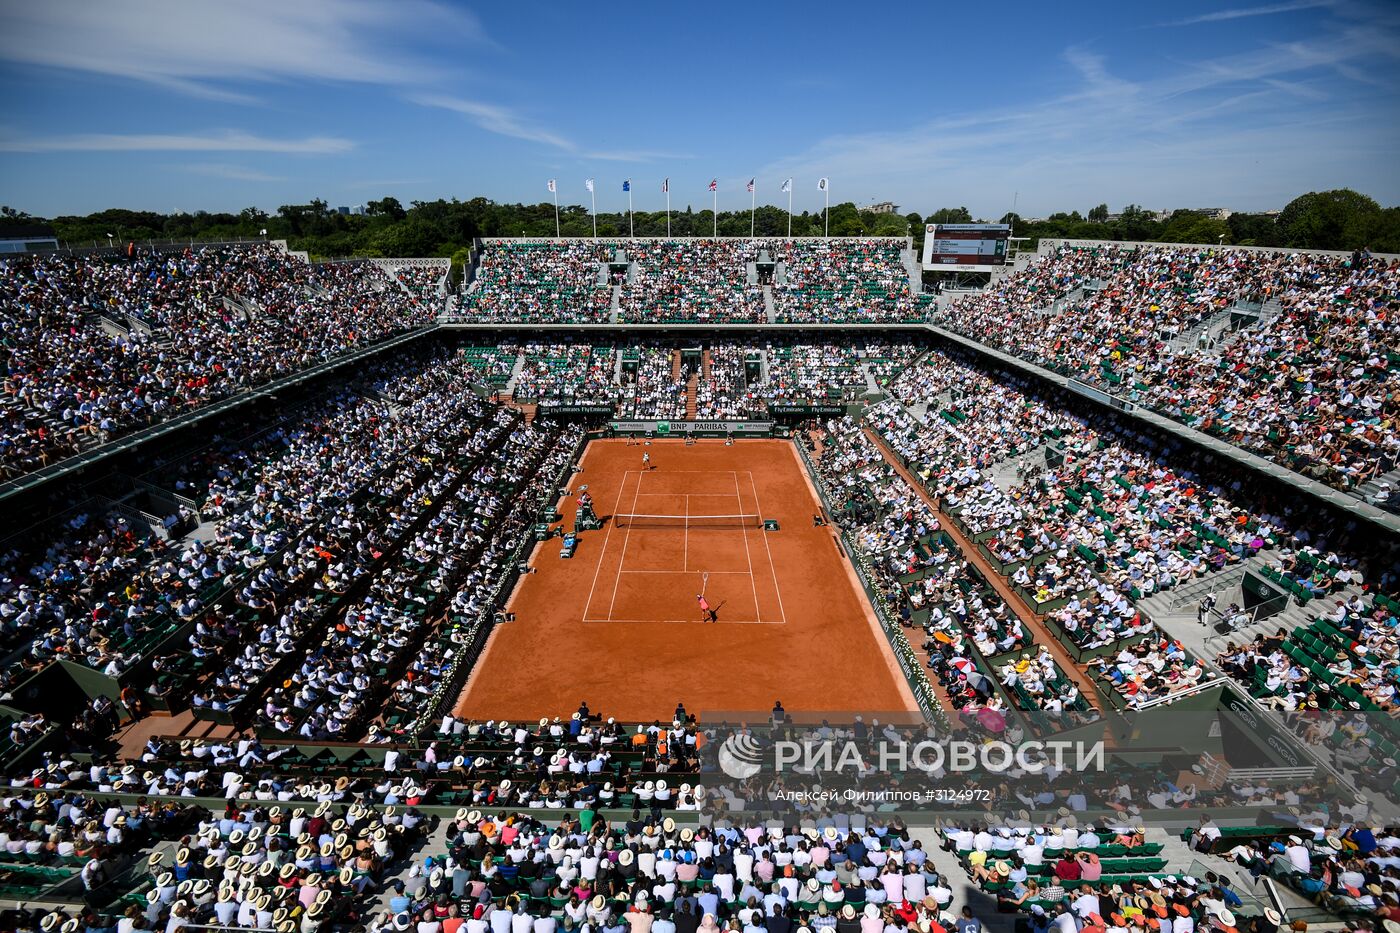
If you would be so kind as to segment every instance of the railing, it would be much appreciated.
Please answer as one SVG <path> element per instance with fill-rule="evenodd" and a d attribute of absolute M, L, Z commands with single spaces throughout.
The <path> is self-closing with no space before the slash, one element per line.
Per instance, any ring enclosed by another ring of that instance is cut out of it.
<path fill-rule="evenodd" d="M 1198 695 L 1216 687 L 1220 687 L 1230 683 L 1229 679 L 1222 675 L 1218 675 L 1208 680 L 1200 682 L 1185 690 L 1165 695 L 1138 705 L 1132 708 L 1138 711 L 1159 707 L 1170 703 L 1174 703 L 1186 697 Z"/>

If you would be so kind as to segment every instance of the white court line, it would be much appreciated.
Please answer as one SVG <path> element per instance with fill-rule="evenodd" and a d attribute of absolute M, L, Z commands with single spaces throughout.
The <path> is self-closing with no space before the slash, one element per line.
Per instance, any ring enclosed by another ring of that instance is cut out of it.
<path fill-rule="evenodd" d="M 784 624 L 786 624 L 786 618 L 775 568 L 771 554 L 771 549 L 765 532 L 761 532 L 769 560 L 771 572 L 779 605 L 780 611 Z M 751 486 L 754 493 L 756 510 L 761 518 L 763 512 L 760 504 L 755 482 L 751 471 L 746 471 L 749 475 Z"/>
<path fill-rule="evenodd" d="M 589 610 L 598 578 L 609 541 L 613 523 L 609 521 L 600 555 L 583 614 L 586 618 Z M 616 514 L 623 493 L 625 489 L 626 480 L 631 471 L 625 471 L 623 481 L 619 487 L 619 491 L 612 512 Z"/>
<path fill-rule="evenodd" d="M 755 605 L 755 611 L 760 622 L 762 616 L 756 589 L 756 581 L 753 575 L 752 561 L 747 538 L 747 528 L 740 528 L 743 537 L 749 570 L 750 579 Z M 736 497 L 739 503 L 740 512 L 742 513 L 742 499 L 737 478 L 737 471 L 731 471 L 735 483 Z"/>
<path fill-rule="evenodd" d="M 683 526 L 684 541 L 683 560 L 683 572 L 688 572 L 688 532 L 689 500 L 690 496 L 687 493 L 684 497 L 685 518 L 686 520 Z"/>
<path fill-rule="evenodd" d="M 710 623 L 703 620 L 690 619 L 670 620 L 642 619 L 593 619 L 583 618 L 583 623 L 600 624 L 610 623 L 615 624 L 689 624 L 709 626 L 713 624 L 726 625 L 777 625 L 782 623 L 772 620 L 751 620 L 721 619 L 716 623 Z"/>
<path fill-rule="evenodd" d="M 640 569 L 638 570 L 620 570 L 619 573 L 634 574 L 667 574 L 686 573 L 689 571 L 680 571 L 661 569 Z M 711 575 L 749 575 L 749 571 L 739 571 L 706 571 Z"/>
<path fill-rule="evenodd" d="M 630 537 L 631 527 L 630 522 L 624 537 L 622 552 L 617 570 L 614 587 L 607 617 L 611 619 L 621 578 L 621 572 L 625 563 L 625 554 Z M 637 487 L 630 511 L 635 514 L 637 496 L 640 492 L 640 486 L 646 472 L 638 470 L 638 476 Z M 629 474 L 634 471 L 628 471 Z"/>

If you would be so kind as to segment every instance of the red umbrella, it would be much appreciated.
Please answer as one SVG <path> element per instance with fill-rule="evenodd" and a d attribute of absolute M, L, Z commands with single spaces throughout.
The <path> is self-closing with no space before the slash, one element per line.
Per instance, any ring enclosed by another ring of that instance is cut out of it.
<path fill-rule="evenodd" d="M 999 733 L 1005 730 L 1006 726 L 1005 718 L 999 711 L 984 707 L 977 712 L 978 721 L 989 731 Z"/>

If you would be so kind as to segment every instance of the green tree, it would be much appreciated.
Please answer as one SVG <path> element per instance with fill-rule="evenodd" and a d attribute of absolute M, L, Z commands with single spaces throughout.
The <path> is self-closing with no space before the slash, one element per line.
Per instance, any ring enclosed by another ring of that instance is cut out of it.
<path fill-rule="evenodd" d="M 1151 213 L 1136 204 L 1129 204 L 1122 210 L 1118 223 L 1118 229 L 1122 234 L 1121 238 L 1128 241 L 1144 241 L 1152 238 L 1155 222 Z"/>
<path fill-rule="evenodd" d="M 929 224 L 955 224 L 972 222 L 972 215 L 966 207 L 950 208 L 945 207 L 937 210 L 927 217 L 925 222 Z"/>
<path fill-rule="evenodd" d="M 1380 207 L 1373 199 L 1349 189 L 1337 189 L 1321 192 L 1310 192 L 1295 199 L 1285 206 L 1276 220 L 1282 246 L 1319 249 L 1354 249 L 1368 244 L 1368 239 L 1383 233 L 1384 221 Z"/>
<path fill-rule="evenodd" d="M 1102 203 L 1089 211 L 1087 216 L 1090 221 L 1097 223 L 1102 223 L 1107 222 L 1109 213 L 1108 207 L 1106 203 Z"/>
<path fill-rule="evenodd" d="M 365 206 L 366 213 L 371 216 L 386 216 L 391 218 L 395 221 L 401 221 L 407 216 L 407 212 L 396 198 L 387 196 L 381 199 L 368 201 Z"/>

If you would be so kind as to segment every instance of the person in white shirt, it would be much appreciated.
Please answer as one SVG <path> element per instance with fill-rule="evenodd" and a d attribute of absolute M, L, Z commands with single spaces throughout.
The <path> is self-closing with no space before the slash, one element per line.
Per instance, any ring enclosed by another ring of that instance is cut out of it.
<path fill-rule="evenodd" d="M 1072 907 L 1073 912 L 1079 919 L 1087 924 L 1091 915 L 1101 913 L 1099 897 L 1093 891 L 1091 886 L 1086 886 L 1081 888 L 1077 897 L 1073 900 Z"/>
<path fill-rule="evenodd" d="M 720 870 L 713 877 L 713 883 L 722 900 L 727 903 L 734 900 L 735 882 L 735 876 L 727 870 Z"/>
<path fill-rule="evenodd" d="M 1303 844 L 1299 836 L 1290 836 L 1284 852 L 1297 872 L 1308 874 L 1311 868 L 1311 853 Z"/>

